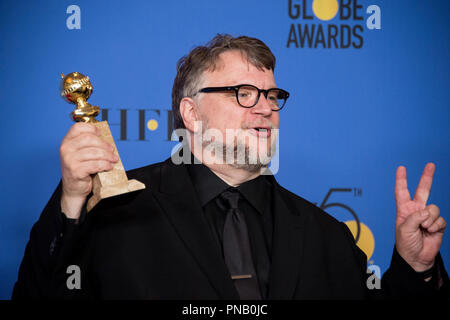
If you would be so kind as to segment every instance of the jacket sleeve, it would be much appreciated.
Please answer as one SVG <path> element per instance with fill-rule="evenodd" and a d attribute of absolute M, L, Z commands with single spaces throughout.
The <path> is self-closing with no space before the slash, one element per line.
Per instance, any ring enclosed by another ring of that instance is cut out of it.
<path fill-rule="evenodd" d="M 390 266 L 381 279 L 373 279 L 376 275 L 367 270 L 367 258 L 363 251 L 355 244 L 353 237 L 347 226 L 342 223 L 349 239 L 351 239 L 355 256 L 361 266 L 361 270 L 364 274 L 363 279 L 366 290 L 366 298 L 371 300 L 386 299 L 415 299 L 419 298 L 450 299 L 449 286 L 449 278 L 441 257 L 439 253 L 436 258 L 436 271 L 432 280 L 428 282 L 424 281 L 421 277 L 398 253 L 394 246 L 394 248 Z M 378 281 L 379 285 L 372 285 Z"/>
<path fill-rule="evenodd" d="M 40 299 L 63 298 L 61 287 L 65 286 L 65 282 L 67 277 L 66 270 L 70 256 L 72 259 L 74 243 L 79 237 L 81 232 L 85 227 L 71 223 L 61 211 L 60 201 L 62 190 L 60 183 L 41 214 L 39 219 L 32 228 L 29 240 L 26 246 L 25 253 L 19 269 L 18 278 L 13 289 L 12 295 L 12 299 Z M 84 209 L 79 221 L 83 222 L 86 214 Z"/>
<path fill-rule="evenodd" d="M 60 212 L 61 182 L 53 194 L 43 211 L 39 219 L 32 228 L 29 240 L 26 246 L 24 257 L 20 266 L 17 282 L 15 284 L 12 295 L 12 299 L 19 299 L 23 298 L 34 299 L 45 298 L 49 296 L 49 283 L 55 262 L 55 255 L 57 247 L 63 235 L 63 222 Z"/>
<path fill-rule="evenodd" d="M 401 298 L 418 298 L 441 299 L 450 299 L 449 284 L 449 278 L 444 266 L 440 253 L 436 256 L 435 263 L 435 271 L 431 280 L 427 282 L 423 280 L 419 274 L 401 257 L 395 248 L 394 249 L 391 262 L 389 269 L 384 274 L 382 279 L 383 293 L 385 297 L 394 299 Z"/>

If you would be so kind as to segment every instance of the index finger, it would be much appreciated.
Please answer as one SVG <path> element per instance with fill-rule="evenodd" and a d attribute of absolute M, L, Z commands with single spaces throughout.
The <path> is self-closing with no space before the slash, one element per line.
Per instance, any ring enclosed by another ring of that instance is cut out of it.
<path fill-rule="evenodd" d="M 407 186 L 406 169 L 404 166 L 399 166 L 397 169 L 396 173 L 395 194 L 397 208 L 400 208 L 402 204 L 403 204 L 411 200 L 410 194 Z"/>
<path fill-rule="evenodd" d="M 97 127 L 95 125 L 88 123 L 78 122 L 73 125 L 72 126 L 68 132 L 65 137 L 65 139 L 71 139 L 83 133 L 91 133 L 97 135 L 99 135 L 99 131 Z"/>
<path fill-rule="evenodd" d="M 428 200 L 432 184 L 434 172 L 435 172 L 435 165 L 432 163 L 428 163 L 425 167 L 417 188 L 415 193 L 414 200 L 425 206 Z"/>

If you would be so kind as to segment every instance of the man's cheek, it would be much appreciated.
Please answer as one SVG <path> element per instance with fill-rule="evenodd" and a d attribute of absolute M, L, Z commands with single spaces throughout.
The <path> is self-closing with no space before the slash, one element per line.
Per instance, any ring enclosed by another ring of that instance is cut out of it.
<path fill-rule="evenodd" d="M 277 113 L 273 120 L 272 121 L 273 126 L 277 129 L 279 128 L 279 116 Z"/>

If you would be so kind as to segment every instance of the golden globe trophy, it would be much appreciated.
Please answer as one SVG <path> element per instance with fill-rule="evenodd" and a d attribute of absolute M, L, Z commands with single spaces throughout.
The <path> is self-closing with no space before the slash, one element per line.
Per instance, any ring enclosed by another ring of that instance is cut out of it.
<path fill-rule="evenodd" d="M 92 92 L 93 88 L 90 82 L 89 77 L 77 72 L 74 72 L 67 75 L 61 74 L 62 81 L 60 87 L 60 93 L 63 99 L 70 103 L 75 104 L 76 108 L 71 114 L 71 118 L 77 122 L 81 122 L 90 123 L 98 128 L 102 139 L 114 147 L 114 152 L 118 157 L 119 155 L 107 121 L 98 122 L 95 118 L 99 113 L 99 107 L 90 105 L 87 101 Z M 139 190 L 145 189 L 145 185 L 137 180 L 128 180 L 125 170 L 119 156 L 119 160 L 114 166 L 112 170 L 108 171 L 100 172 L 94 175 L 93 182 L 93 195 L 88 199 L 87 208 L 88 213 L 101 199 Z"/>

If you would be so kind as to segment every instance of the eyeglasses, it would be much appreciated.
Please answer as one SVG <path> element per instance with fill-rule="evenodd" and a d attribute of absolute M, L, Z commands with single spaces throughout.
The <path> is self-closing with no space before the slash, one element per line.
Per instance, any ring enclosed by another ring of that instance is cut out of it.
<path fill-rule="evenodd" d="M 202 93 L 223 92 L 234 91 L 236 96 L 237 101 L 240 106 L 245 108 L 249 108 L 253 107 L 258 103 L 261 93 L 263 93 L 273 111 L 277 111 L 281 110 L 284 106 L 289 96 L 288 92 L 282 89 L 276 88 L 271 88 L 266 90 L 260 89 L 255 86 L 247 84 L 240 84 L 242 85 L 219 87 L 208 87 L 200 89 L 197 93 Z"/>

